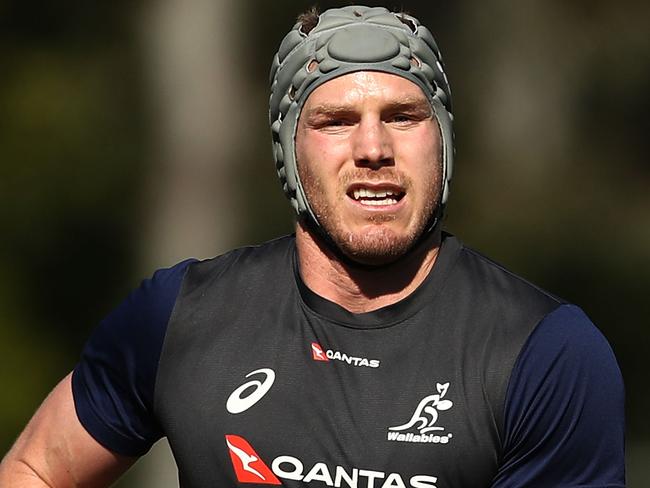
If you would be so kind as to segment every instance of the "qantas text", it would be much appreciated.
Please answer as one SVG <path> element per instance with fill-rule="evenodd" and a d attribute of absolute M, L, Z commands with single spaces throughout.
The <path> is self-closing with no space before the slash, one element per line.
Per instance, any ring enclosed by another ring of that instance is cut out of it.
<path fill-rule="evenodd" d="M 331 360 L 336 360 L 344 362 L 351 365 L 362 367 L 362 366 L 374 368 L 378 368 L 380 365 L 380 360 L 376 359 L 370 359 L 359 357 L 354 356 L 350 356 L 345 353 L 338 351 L 327 350 L 326 353 L 327 357 Z"/>
<path fill-rule="evenodd" d="M 319 481 L 330 487 L 371 488 L 436 488 L 437 477 L 426 475 L 416 475 L 409 478 L 407 484 L 399 473 L 387 473 L 378 471 L 354 468 L 347 470 L 341 466 L 336 466 L 332 469 L 322 462 L 315 463 L 306 473 L 302 462 L 293 456 L 283 455 L 273 459 L 271 470 L 280 478 L 299 481 L 306 483 Z"/>

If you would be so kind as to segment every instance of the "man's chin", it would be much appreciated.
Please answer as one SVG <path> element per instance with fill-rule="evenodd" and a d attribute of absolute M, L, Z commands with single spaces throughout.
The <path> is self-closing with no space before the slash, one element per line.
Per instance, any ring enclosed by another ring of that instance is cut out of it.
<path fill-rule="evenodd" d="M 378 229 L 373 231 L 362 233 L 349 233 L 337 236 L 332 236 L 334 243 L 345 256 L 352 261 L 367 266 L 379 266 L 391 264 L 398 260 L 411 250 L 417 240 L 417 236 L 411 235 L 400 235 L 391 230 L 385 229 Z"/>

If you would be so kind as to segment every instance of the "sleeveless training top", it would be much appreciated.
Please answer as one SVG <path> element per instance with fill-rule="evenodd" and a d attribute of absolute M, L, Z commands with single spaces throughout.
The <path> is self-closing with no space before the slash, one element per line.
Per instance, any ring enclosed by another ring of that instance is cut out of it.
<path fill-rule="evenodd" d="M 359 488 L 438 488 L 536 486 L 624 486 L 623 449 L 623 393 L 620 372 L 604 338 L 577 307 L 568 305 L 462 245 L 455 237 L 446 235 L 434 269 L 417 290 L 400 302 L 369 313 L 353 314 L 310 291 L 298 276 L 293 236 L 279 239 L 258 247 L 243 248 L 205 262 L 189 261 L 157 273 L 102 323 L 89 342 L 72 378 L 75 402 L 80 421 L 97 440 L 110 449 L 126 455 L 142 455 L 160 436 L 167 436 L 177 463 L 182 488 L 270 485 Z"/>

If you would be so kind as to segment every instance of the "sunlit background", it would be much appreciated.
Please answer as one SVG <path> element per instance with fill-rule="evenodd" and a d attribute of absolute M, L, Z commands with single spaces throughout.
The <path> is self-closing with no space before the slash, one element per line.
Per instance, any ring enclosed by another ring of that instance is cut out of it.
<path fill-rule="evenodd" d="M 0 454 L 4 453 L 52 386 L 74 367 L 82 345 L 95 324 L 129 291 L 154 270 L 189 256 L 208 257 L 240 244 L 257 243 L 292 230 L 292 218 L 274 174 L 267 121 L 268 71 L 274 51 L 299 12 L 314 3 L 305 1 L 141 0 L 102 2 L 7 1 L 0 3 L 0 386 Z M 628 486 L 646 486 L 650 478 L 650 385 L 648 379 L 650 293 L 650 64 L 649 1 L 541 0 L 434 1 L 387 3 L 414 14 L 433 30 L 442 49 L 453 91 L 456 122 L 457 162 L 446 227 L 469 244 L 554 293 L 581 305 L 607 336 L 620 362 L 627 388 Z M 119 488 L 178 486 L 162 443 L 118 484 Z M 321 8 L 345 4 L 320 1 Z"/>

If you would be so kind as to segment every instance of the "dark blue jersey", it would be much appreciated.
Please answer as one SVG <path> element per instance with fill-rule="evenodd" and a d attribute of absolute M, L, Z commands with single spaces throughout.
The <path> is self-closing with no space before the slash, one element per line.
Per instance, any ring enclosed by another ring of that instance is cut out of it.
<path fill-rule="evenodd" d="M 311 292 L 299 278 L 293 238 L 280 239 L 259 247 L 240 249 L 206 262 L 189 260 L 153 274 L 99 325 L 87 344 L 73 376 L 74 401 L 80 421 L 94 438 L 111 450 L 130 456 L 142 455 L 162 436 L 168 437 L 178 464 L 181 487 L 281 484 L 285 486 L 402 487 L 624 487 L 623 432 L 623 385 L 618 367 L 608 343 L 580 309 L 556 299 L 446 236 L 434 269 L 422 285 L 406 299 L 373 312 L 355 315 Z"/>

